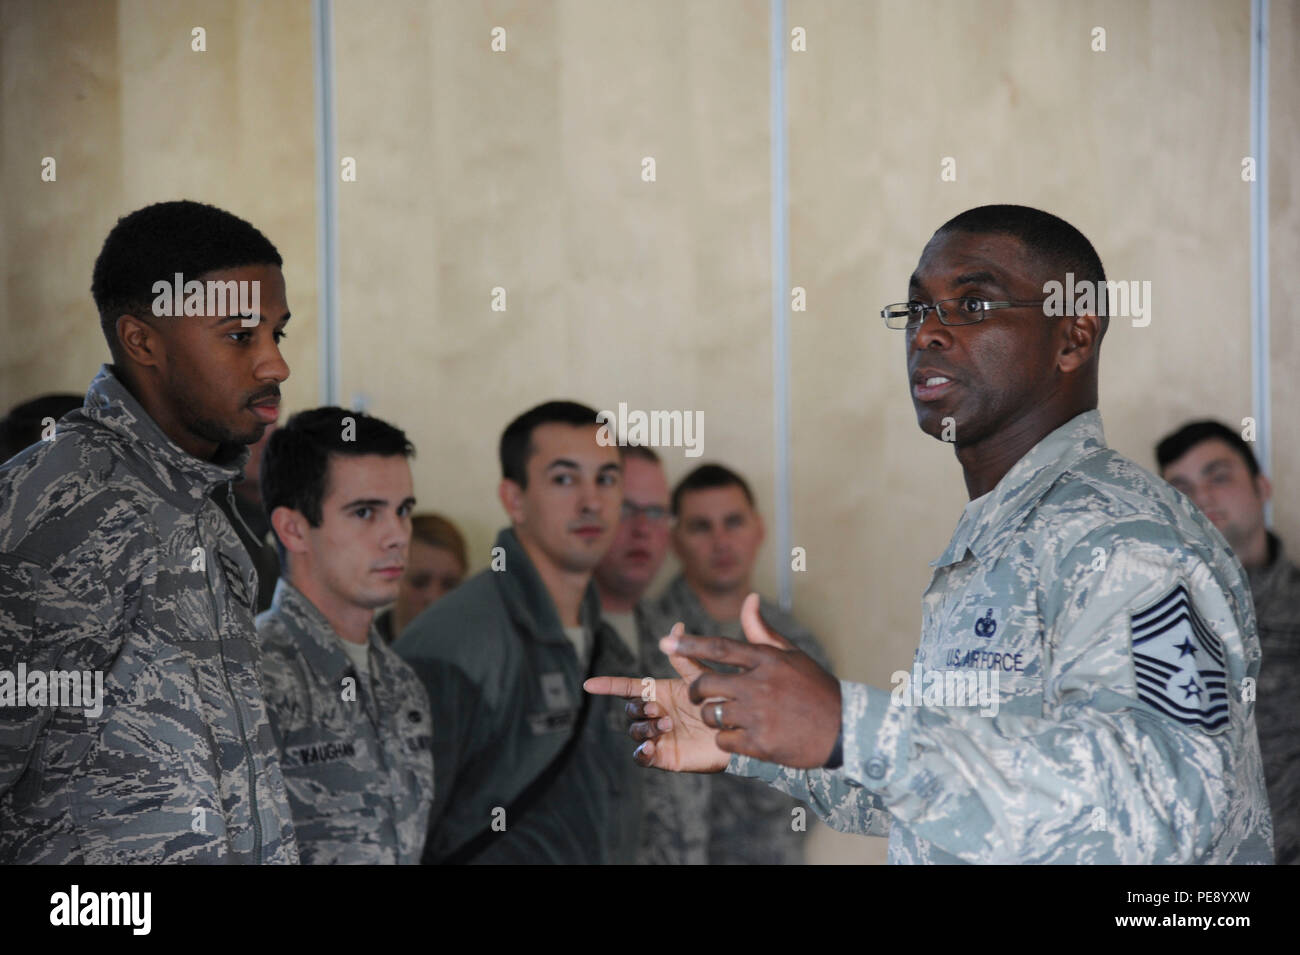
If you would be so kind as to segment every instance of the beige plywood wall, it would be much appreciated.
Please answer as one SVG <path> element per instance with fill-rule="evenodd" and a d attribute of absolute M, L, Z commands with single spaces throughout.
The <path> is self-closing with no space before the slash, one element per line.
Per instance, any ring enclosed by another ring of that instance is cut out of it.
<path fill-rule="evenodd" d="M 446 511 L 466 528 L 477 567 L 504 518 L 495 497 L 497 437 L 511 416 L 549 397 L 571 397 L 599 407 L 702 411 L 704 457 L 663 448 L 670 480 L 703 460 L 724 460 L 750 477 L 772 529 L 774 472 L 768 3 L 759 1 L 337 2 L 335 8 L 338 156 L 355 162 L 355 181 L 339 181 L 341 403 L 359 402 L 411 433 L 420 506 Z M 807 290 L 807 310 L 790 314 L 792 543 L 807 550 L 807 571 L 795 575 L 795 613 L 825 641 L 844 676 L 882 684 L 910 659 L 918 636 L 920 595 L 966 498 L 952 450 L 920 433 L 906 389 L 901 338 L 878 319 L 880 305 L 900 299 L 924 241 L 949 216 L 983 202 L 1024 202 L 1065 216 L 1094 241 L 1111 278 L 1152 283 L 1150 325 L 1114 320 L 1102 351 L 1101 409 L 1112 445 L 1149 467 L 1154 440 L 1190 416 L 1251 414 L 1249 192 L 1239 173 L 1249 149 L 1249 2 L 788 1 L 785 26 L 803 28 L 807 49 L 787 54 L 790 282 Z M 308 2 L 0 3 L 0 119 L 5 190 L 0 266 L 5 348 L 0 351 L 0 404 L 52 389 L 82 390 L 105 355 L 88 292 L 92 261 L 115 217 L 149 202 L 188 195 L 228 207 L 261 227 L 285 255 L 291 322 L 286 411 L 319 403 L 311 14 Z M 1273 447 L 1278 529 L 1300 551 L 1300 453 L 1296 446 L 1300 205 L 1293 159 L 1299 153 L 1300 25 L 1294 4 L 1273 3 L 1271 70 Z M 817 831 L 814 861 L 882 861 L 885 843 Z M 773 593 L 776 557 L 769 533 L 758 582 Z M 58 156 L 58 182 L 40 182 L 40 159 Z M 193 27 L 206 27 L 206 53 L 191 50 Z M 940 179 L 943 158 L 955 159 L 956 181 Z M 491 49 L 495 27 L 504 29 L 505 51 Z"/>
<path fill-rule="evenodd" d="M 467 526 L 473 559 L 485 562 L 496 529 L 506 522 L 496 498 L 498 436 L 513 416 L 546 399 L 570 397 L 601 409 L 688 409 L 704 414 L 704 458 L 721 458 L 754 477 L 759 495 L 771 501 L 773 451 L 769 289 L 767 29 L 764 10 L 747 2 L 616 4 L 595 1 L 546 4 L 392 4 L 380 19 L 364 4 L 337 5 L 340 153 L 357 159 L 357 181 L 340 186 L 343 398 L 363 396 L 371 409 L 410 430 L 418 448 L 417 493 L 422 505 L 446 511 Z M 665 449 L 670 477 L 695 465 L 680 449 Z M 491 49 L 493 27 L 504 29 L 504 52 Z M 494 289 L 504 289 L 504 311 L 493 311 Z M 654 160 L 654 181 L 643 178 L 646 159 Z"/>
<path fill-rule="evenodd" d="M 1293 3 L 1272 3 L 1270 24 L 1269 83 L 1270 190 L 1268 203 L 1270 259 L 1270 393 L 1272 412 L 1272 477 L 1274 484 L 1274 527 L 1287 546 L 1292 563 L 1300 562 L 1300 347 L 1300 167 L 1296 164 L 1300 151 L 1300 5 Z"/>
<path fill-rule="evenodd" d="M 288 303 L 294 316 L 284 350 L 292 374 L 283 391 L 288 406 L 314 405 L 317 379 L 314 147 L 310 6 L 303 2 L 121 0 L 117 3 L 8 0 L 0 6 L 0 117 L 3 123 L 4 220 L 0 241 L 0 303 L 6 347 L 0 350 L 0 408 L 48 391 L 83 392 L 108 353 L 90 293 L 92 266 L 106 236 L 118 217 L 152 202 L 186 198 L 213 203 L 248 219 L 274 242 L 284 259 Z M 57 179 L 41 181 L 42 159 L 53 156 Z M 204 51 L 194 50 L 196 28 L 202 28 Z"/>

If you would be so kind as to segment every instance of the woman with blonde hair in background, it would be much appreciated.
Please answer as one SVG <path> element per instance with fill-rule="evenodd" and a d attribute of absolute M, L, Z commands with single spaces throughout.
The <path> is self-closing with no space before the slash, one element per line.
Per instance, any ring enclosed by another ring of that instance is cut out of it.
<path fill-rule="evenodd" d="M 412 535 L 407 564 L 396 603 L 378 616 L 375 622 L 384 637 L 390 644 L 421 611 L 459 585 L 464 578 L 468 567 L 466 547 L 463 535 L 449 519 L 434 513 L 422 513 L 412 517 Z"/>

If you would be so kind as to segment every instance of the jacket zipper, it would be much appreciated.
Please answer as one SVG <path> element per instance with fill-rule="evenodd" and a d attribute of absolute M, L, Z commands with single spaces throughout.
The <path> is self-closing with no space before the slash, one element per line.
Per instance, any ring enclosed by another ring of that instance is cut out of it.
<path fill-rule="evenodd" d="M 242 517 L 237 505 L 233 490 L 233 479 L 227 482 L 227 500 L 232 513 L 240 523 L 251 541 L 262 543 L 257 536 L 248 526 Z"/>

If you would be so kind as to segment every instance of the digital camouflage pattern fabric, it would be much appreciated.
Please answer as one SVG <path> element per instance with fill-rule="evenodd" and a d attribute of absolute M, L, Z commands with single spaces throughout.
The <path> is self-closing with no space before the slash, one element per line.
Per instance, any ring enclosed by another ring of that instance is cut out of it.
<path fill-rule="evenodd" d="M 1049 434 L 1011 469 L 990 493 L 968 505 L 923 597 L 923 631 L 913 671 L 997 672 L 999 684 L 997 715 L 982 715 L 979 706 L 895 704 L 903 681 L 892 691 L 843 681 L 843 766 L 801 772 L 735 755 L 727 771 L 760 778 L 806 801 L 835 829 L 888 836 L 892 863 L 1271 863 L 1272 831 L 1253 712 L 1261 650 L 1245 574 L 1225 542 L 1193 504 L 1162 481 L 1106 447 L 1100 415 L 1089 410 Z"/>
<path fill-rule="evenodd" d="M 425 690 L 411 669 L 371 627 L 368 672 L 359 674 L 324 615 L 285 578 L 278 580 L 271 607 L 255 620 L 263 642 L 264 691 L 272 729 L 277 742 L 303 864 L 419 864 L 426 836 L 434 782 L 430 708 Z"/>
<path fill-rule="evenodd" d="M 91 384 L 84 407 L 64 417 L 53 439 L 25 450 L 0 469 L 0 671 L 53 669 L 103 672 L 103 710 L 96 718 L 77 708 L 0 707 L 0 863 L 298 862 L 298 855 L 284 785 L 259 686 L 259 651 L 251 609 L 257 578 L 246 552 L 209 492 L 237 478 L 248 453 L 242 446 L 224 446 L 213 463 L 196 459 L 171 442 L 106 365 Z"/>
<path fill-rule="evenodd" d="M 1269 534 L 1269 564 L 1247 571 L 1256 613 L 1262 654 L 1256 710 L 1256 720 L 1274 826 L 1275 858 L 1276 864 L 1300 864 L 1300 698 L 1294 690 L 1300 677 L 1300 569 L 1288 559 L 1280 539 Z"/>
<path fill-rule="evenodd" d="M 804 843 L 807 838 L 806 820 L 791 813 L 800 803 L 782 793 L 736 776 L 675 774 L 648 769 L 643 798 L 646 813 L 639 860 L 665 864 L 796 864 L 804 862 Z M 641 658 L 646 673 L 661 679 L 678 677 L 657 643 L 680 620 L 690 634 L 745 640 L 738 621 L 718 622 L 710 617 L 681 574 L 677 576 L 643 615 L 649 626 L 642 630 Z M 813 635 L 775 604 L 763 598 L 759 611 L 765 623 L 825 668 L 830 670 L 828 656 Z M 725 671 L 735 668 L 706 664 Z"/>
<path fill-rule="evenodd" d="M 710 794 L 717 776 L 706 774 L 668 772 L 656 769 L 641 770 L 643 818 L 636 860 L 639 865 L 708 865 L 710 844 L 709 811 Z M 639 642 L 639 673 L 665 679 L 677 678 L 666 656 L 658 648 L 658 641 L 669 632 L 673 623 L 657 617 L 652 600 L 643 600 L 637 604 L 634 612 Z M 751 784 L 790 804 L 794 802 L 779 793 Z"/>

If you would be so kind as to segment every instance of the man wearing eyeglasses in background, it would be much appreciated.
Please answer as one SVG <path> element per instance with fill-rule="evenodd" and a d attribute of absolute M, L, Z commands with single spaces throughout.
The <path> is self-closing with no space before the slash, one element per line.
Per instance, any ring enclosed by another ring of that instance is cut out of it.
<path fill-rule="evenodd" d="M 670 519 L 668 485 L 658 453 L 647 447 L 630 444 L 623 449 L 624 495 L 620 521 L 611 545 L 594 572 L 594 580 L 600 599 L 603 620 L 614 628 L 633 655 L 640 654 L 641 634 L 646 631 L 648 607 L 642 599 L 661 567 L 668 551 Z"/>
<path fill-rule="evenodd" d="M 670 676 L 655 669 L 656 661 L 664 659 L 656 644 L 673 622 L 657 619 L 652 602 L 644 597 L 667 557 L 671 519 L 668 484 L 660 458 L 652 448 L 630 444 L 623 449 L 623 477 L 624 495 L 620 522 L 608 551 L 594 570 L 593 579 L 601 601 L 602 620 L 611 625 L 639 663 L 639 672 Z M 637 864 L 703 864 L 708 862 L 708 803 L 711 777 L 697 774 L 643 773 L 643 818 Z"/>
<path fill-rule="evenodd" d="M 925 684 L 887 689 L 836 679 L 762 624 L 752 594 L 741 612 L 748 643 L 672 633 L 661 643 L 683 680 L 658 680 L 644 701 L 640 682 L 614 677 L 588 680 L 588 692 L 626 696 L 638 764 L 666 769 L 751 775 L 804 800 L 835 829 L 890 837 L 891 863 L 1271 863 L 1272 831 L 1250 691 L 1259 672 L 1260 649 L 1246 575 L 1203 515 L 1166 484 L 1106 447 L 1097 405 L 1098 350 L 1107 325 L 1104 307 L 1050 314 L 1043 295 L 1070 273 L 1105 293 L 1105 272 L 1091 243 L 1073 226 L 1045 212 L 1020 206 L 984 206 L 954 217 L 931 237 L 909 282 L 909 301 L 882 310 L 888 326 L 905 331 L 904 345 L 912 397 L 922 431 L 953 443 L 971 497 L 923 598 L 923 626 L 912 674 Z M 950 691 L 983 672 L 995 691 L 974 703 Z M 741 673 L 706 672 L 697 661 L 738 665 Z"/>

